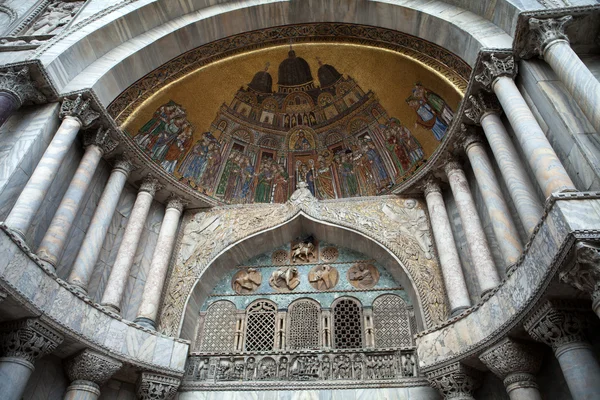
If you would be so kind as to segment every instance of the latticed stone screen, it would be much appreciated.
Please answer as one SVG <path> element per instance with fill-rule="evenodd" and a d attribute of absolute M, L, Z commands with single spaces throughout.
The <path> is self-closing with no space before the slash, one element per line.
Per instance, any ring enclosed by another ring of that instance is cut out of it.
<path fill-rule="evenodd" d="M 233 350 L 234 336 L 236 317 L 236 309 L 235 305 L 228 301 L 218 301 L 209 307 L 205 318 L 201 341 L 201 351 L 212 352 L 228 352 Z"/>
<path fill-rule="evenodd" d="M 334 347 L 339 349 L 362 348 L 362 317 L 360 304 L 350 299 L 342 299 L 334 306 Z"/>
<path fill-rule="evenodd" d="M 269 351 L 274 349 L 276 305 L 268 301 L 259 301 L 248 307 L 246 318 L 247 318 L 245 341 L 245 347 L 246 351 Z"/>
<path fill-rule="evenodd" d="M 380 348 L 397 347 L 407 347 L 412 345 L 412 341 L 410 332 L 409 317 L 405 302 L 399 296 L 393 295 L 383 295 L 376 299 L 373 304 L 374 327 L 375 335 L 375 345 Z"/>
<path fill-rule="evenodd" d="M 315 349 L 319 348 L 319 308 L 314 302 L 307 300 L 300 300 L 293 303 L 288 310 L 290 323 L 289 325 L 288 348 L 293 349 Z"/>

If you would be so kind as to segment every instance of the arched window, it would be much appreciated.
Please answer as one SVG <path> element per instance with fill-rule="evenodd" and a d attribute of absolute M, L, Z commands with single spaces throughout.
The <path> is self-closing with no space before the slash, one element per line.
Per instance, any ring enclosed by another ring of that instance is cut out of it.
<path fill-rule="evenodd" d="M 308 299 L 301 299 L 293 302 L 288 309 L 288 336 L 287 343 L 289 349 L 316 349 L 320 347 L 319 339 L 320 335 L 320 307 L 316 302 Z"/>
<path fill-rule="evenodd" d="M 410 329 L 409 315 L 406 304 L 402 298 L 396 295 L 387 294 L 378 297 L 373 304 L 374 329 L 375 333 L 375 346 L 379 348 L 398 347 L 407 347 L 412 346 L 412 339 Z"/>
<path fill-rule="evenodd" d="M 333 308 L 334 318 L 334 347 L 340 349 L 363 348 L 362 308 L 358 301 L 348 298 L 343 298 L 335 303 Z"/>
<path fill-rule="evenodd" d="M 247 307 L 246 316 L 245 351 L 270 351 L 274 349 L 275 329 L 275 320 L 277 308 L 275 304 L 267 300 L 258 300 Z"/>
<path fill-rule="evenodd" d="M 200 350 L 207 352 L 228 352 L 233 350 L 234 336 L 236 317 L 236 308 L 234 304 L 228 301 L 222 301 L 214 302 L 208 309 L 205 318 L 202 332 Z"/>

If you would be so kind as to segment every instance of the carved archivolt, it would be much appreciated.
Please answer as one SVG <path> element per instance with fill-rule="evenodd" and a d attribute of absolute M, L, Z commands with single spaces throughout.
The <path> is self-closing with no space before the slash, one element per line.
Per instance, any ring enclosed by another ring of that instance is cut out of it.
<path fill-rule="evenodd" d="M 216 207 L 206 212 L 186 215 L 183 231 L 161 313 L 160 330 L 166 334 L 176 336 L 181 322 L 186 301 L 196 282 L 218 255 L 228 247 L 254 234 L 288 222 L 301 212 L 313 219 L 349 228 L 371 238 L 386 248 L 400 260 L 410 278 L 416 285 L 415 291 L 419 297 L 426 325 L 430 327 L 445 320 L 448 313 L 445 292 L 438 262 L 433 255 L 430 232 L 424 206 L 420 201 L 389 196 L 384 197 L 320 202 L 313 197 L 309 190 L 301 186 L 285 204 Z"/>

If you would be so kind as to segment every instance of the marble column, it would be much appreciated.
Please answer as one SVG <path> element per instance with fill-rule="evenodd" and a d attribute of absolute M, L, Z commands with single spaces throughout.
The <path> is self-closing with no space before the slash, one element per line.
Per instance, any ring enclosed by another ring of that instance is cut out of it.
<path fill-rule="evenodd" d="M 34 364 L 36 360 L 54 351 L 63 340 L 63 336 L 53 329 L 38 319 L 34 318 L 8 322 L 0 325 L 0 392 L 3 400 L 21 400 L 29 379 L 34 370 Z"/>
<path fill-rule="evenodd" d="M 424 192 L 428 209 L 435 242 L 442 270 L 442 273 L 450 306 L 451 316 L 459 314 L 466 309 L 470 308 L 471 304 L 460 261 L 449 219 L 444 202 L 440 186 L 436 180 L 430 177 L 427 181 Z"/>
<path fill-rule="evenodd" d="M 475 175 L 476 180 L 489 216 L 492 226 L 504 263 L 504 267 L 507 269 L 516 263 L 522 253 L 523 249 L 518 232 L 514 223 L 509 209 L 504 199 L 501 187 L 496 177 L 491 163 L 481 138 L 473 132 L 469 132 L 463 141 L 463 145 Z"/>
<path fill-rule="evenodd" d="M 121 244 L 119 249 L 100 303 L 118 314 L 120 311 L 120 305 L 137 249 L 149 210 L 155 194 L 160 188 L 158 180 L 149 176 L 142 184 L 139 191 L 126 227 Z"/>
<path fill-rule="evenodd" d="M 475 123 L 481 125 L 507 188 L 525 231 L 531 236 L 543 213 L 543 207 L 537 196 L 535 189 L 528 176 L 520 158 L 505 127 L 500 118 L 501 107 L 494 96 L 481 93 L 469 96 L 469 106 L 465 111 L 465 115 Z"/>
<path fill-rule="evenodd" d="M 460 164 L 456 161 L 451 161 L 446 164 L 445 169 L 460 217 L 466 238 L 472 265 L 475 271 L 481 294 L 483 295 L 494 288 L 501 282 L 494 263 L 486 237 L 465 175 Z"/>
<path fill-rule="evenodd" d="M 590 400 L 597 399 L 600 392 L 600 365 L 595 357 L 593 349 L 584 337 L 584 331 L 586 327 L 586 303 L 573 300 L 563 300 L 553 299 L 541 304 L 523 325 L 531 337 L 552 347 L 554 353 L 558 360 L 565 379 L 574 400 Z"/>
<path fill-rule="evenodd" d="M 565 27 L 573 21 L 572 16 L 568 15 L 560 18 L 541 19 L 530 18 L 528 22 L 530 31 L 529 44 L 534 46 L 533 52 L 544 59 L 558 76 L 597 132 L 600 132 L 600 87 L 600 83 L 592 73 L 573 50 L 570 45 L 568 37 L 565 33 Z"/>
<path fill-rule="evenodd" d="M 496 95 L 515 133 L 517 139 L 542 191 L 547 199 L 552 193 L 568 191 L 576 191 L 575 187 L 555 152 L 518 89 L 512 78 L 516 73 L 516 67 L 512 54 L 501 58 L 491 54 L 489 62 L 483 62 L 486 67 L 482 74 L 475 77 L 477 81 L 491 88 Z"/>
<path fill-rule="evenodd" d="M 37 104 L 46 102 L 46 97 L 38 90 L 38 86 L 35 82 L 31 80 L 29 69 L 27 66 L 19 68 L 12 68 L 4 72 L 0 72 L 0 126 L 18 109 L 26 102 L 39 103 Z"/>
<path fill-rule="evenodd" d="M 59 115 L 63 121 L 20 195 L 5 222 L 8 227 L 21 236 L 25 241 L 25 236 L 42 204 L 55 177 L 72 144 L 75 140 L 80 128 L 87 127 L 99 118 L 99 114 L 90 109 L 89 100 L 84 100 L 80 95 L 74 100 L 64 99 Z"/>
<path fill-rule="evenodd" d="M 169 400 L 174 397 L 181 382 L 179 379 L 168 376 L 156 374 L 148 372 L 142 372 L 138 380 L 137 387 L 137 395 L 139 400 Z"/>
<path fill-rule="evenodd" d="M 86 294 L 88 285 L 100 254 L 103 244 L 119 200 L 129 174 L 133 168 L 133 165 L 128 157 L 124 156 L 120 156 L 115 160 L 112 172 L 105 187 L 91 221 L 73 265 L 68 281 L 75 288 Z"/>
<path fill-rule="evenodd" d="M 503 380 L 507 392 L 511 400 L 542 400 L 535 377 L 541 365 L 542 355 L 537 349 L 530 344 L 526 344 L 509 338 L 505 338 L 496 345 L 484 352 L 479 358 L 496 376 Z"/>
<path fill-rule="evenodd" d="M 109 131 L 100 128 L 95 132 L 87 132 L 84 138 L 85 152 L 66 192 L 46 232 L 38 249 L 37 253 L 41 260 L 56 268 L 66 245 L 78 211 L 82 204 L 83 198 L 91 183 L 97 167 L 103 155 L 108 153 L 114 149 L 118 143 L 112 140 L 109 135 Z"/>
<path fill-rule="evenodd" d="M 140 306 L 138 310 L 137 316 L 134 322 L 153 330 L 156 330 L 156 319 L 160 302 L 161 295 L 166 278 L 173 250 L 176 240 L 180 217 L 185 204 L 181 198 L 172 195 L 167 202 L 166 209 L 153 255 L 149 272 L 145 283 Z"/>
<path fill-rule="evenodd" d="M 458 362 L 426 373 L 427 378 L 433 388 L 438 390 L 444 399 L 461 400 L 475 400 L 472 393 L 477 389 L 480 384 L 481 373 L 474 369 L 466 366 Z"/>
<path fill-rule="evenodd" d="M 100 395 L 100 387 L 107 381 L 122 367 L 122 363 L 109 357 L 91 350 L 85 349 L 65 362 L 65 367 L 67 375 L 71 383 L 69 387 L 68 386 L 63 400 L 97 400 Z"/>

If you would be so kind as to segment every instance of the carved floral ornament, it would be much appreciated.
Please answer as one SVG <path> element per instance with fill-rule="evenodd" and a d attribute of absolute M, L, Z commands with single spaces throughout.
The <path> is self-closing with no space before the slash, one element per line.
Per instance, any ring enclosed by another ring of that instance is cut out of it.
<path fill-rule="evenodd" d="M 169 335 L 176 335 L 184 312 L 185 303 L 195 284 L 215 258 L 224 250 L 252 235 L 288 222 L 301 213 L 317 220 L 352 229 L 376 241 L 398 258 L 415 284 L 427 326 L 432 326 L 445 320 L 448 314 L 445 291 L 438 262 L 434 256 L 428 223 L 423 204 L 416 200 L 388 196 L 375 199 L 358 199 L 321 202 L 315 199 L 306 188 L 300 187 L 285 204 L 218 207 L 206 212 L 185 215 L 183 231 L 165 298 L 160 319 L 160 330 Z M 257 287 L 257 280 L 252 281 L 245 290 Z M 277 278 L 277 283 L 282 282 L 286 286 L 288 281 Z M 239 290 L 244 282 L 240 281 Z M 293 276 L 289 283 L 293 285 Z"/>

